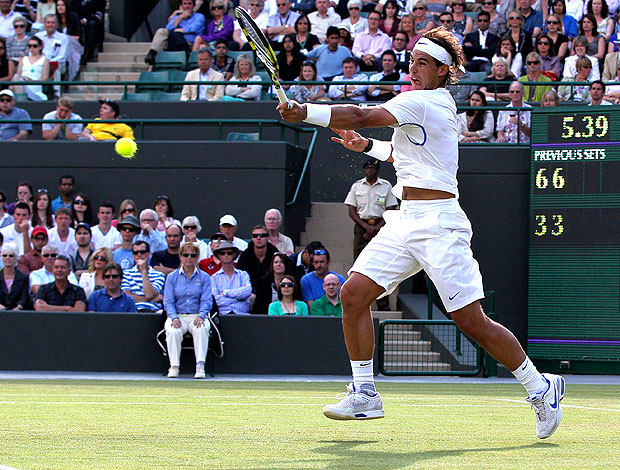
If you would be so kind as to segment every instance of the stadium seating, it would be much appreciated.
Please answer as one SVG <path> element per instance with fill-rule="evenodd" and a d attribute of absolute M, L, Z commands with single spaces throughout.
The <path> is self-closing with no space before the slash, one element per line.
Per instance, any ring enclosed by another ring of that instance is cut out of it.
<path fill-rule="evenodd" d="M 169 77 L 171 81 L 180 82 L 184 81 L 187 73 L 182 70 L 168 70 Z M 180 92 L 183 87 L 183 83 L 178 83 L 170 86 L 170 92 Z"/>
<path fill-rule="evenodd" d="M 131 101 L 148 102 L 153 101 L 153 97 L 151 92 L 144 92 L 142 93 L 128 93 L 124 96 L 124 100 Z"/>
<path fill-rule="evenodd" d="M 187 65 L 187 57 L 185 51 L 162 51 L 157 54 L 155 63 L 153 67 L 153 71 L 168 70 L 184 70 Z"/>
<path fill-rule="evenodd" d="M 170 79 L 168 71 L 157 71 L 155 72 L 141 72 L 139 78 L 139 82 L 168 82 Z M 168 91 L 170 87 L 168 84 L 144 84 L 136 85 L 136 91 L 137 93 L 141 92 L 145 90 L 149 90 Z"/>
<path fill-rule="evenodd" d="M 234 132 L 230 132 L 227 136 L 226 140 L 231 141 L 258 141 L 259 139 L 259 133 L 248 133 Z"/>
<path fill-rule="evenodd" d="M 155 101 L 180 101 L 181 96 L 181 92 L 155 92 Z"/>
<path fill-rule="evenodd" d="M 189 56 L 187 60 L 187 65 L 186 70 L 189 71 L 193 70 L 197 68 L 198 68 L 197 57 L 197 51 L 192 51 Z"/>

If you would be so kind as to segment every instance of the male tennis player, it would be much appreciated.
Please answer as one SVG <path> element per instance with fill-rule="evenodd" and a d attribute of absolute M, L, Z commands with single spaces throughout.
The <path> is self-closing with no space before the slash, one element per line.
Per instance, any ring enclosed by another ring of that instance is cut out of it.
<path fill-rule="evenodd" d="M 281 103 L 277 108 L 284 120 L 330 126 L 339 136 L 331 138 L 345 147 L 394 164 L 398 181 L 393 191 L 403 201 L 399 210 L 384 213 L 386 223 L 357 258 L 341 291 L 344 333 L 353 373 L 353 382 L 347 386 L 348 393 L 338 404 L 325 406 L 323 412 L 329 418 L 341 420 L 383 418 L 382 400 L 374 385 L 373 370 L 374 334 L 370 305 L 377 298 L 391 293 L 399 283 L 422 269 L 429 275 L 457 326 L 509 369 L 528 391 L 527 400 L 535 410 L 537 421 L 536 433 L 539 438 L 548 438 L 559 425 L 562 414 L 559 403 L 564 394 L 564 379 L 556 375 L 539 373 L 513 334 L 503 326 L 489 319 L 482 310 L 480 300 L 484 297 L 481 274 L 470 247 L 472 232 L 469 220 L 459 205 L 456 175 L 458 163 L 458 132 L 455 103 L 445 86 L 457 82 L 457 73 L 464 63 L 461 46 L 453 35 L 444 29 L 436 28 L 427 33 L 415 44 L 409 67 L 413 91 L 405 92 L 376 107 L 362 108 L 352 105 L 299 104 L 293 101 L 291 109 Z M 394 127 L 391 142 L 365 138 L 351 129 L 386 127 Z"/>

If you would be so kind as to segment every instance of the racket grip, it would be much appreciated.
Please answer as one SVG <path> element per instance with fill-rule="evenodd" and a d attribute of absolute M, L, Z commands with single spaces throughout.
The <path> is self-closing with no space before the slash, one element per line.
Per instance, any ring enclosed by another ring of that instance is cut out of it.
<path fill-rule="evenodd" d="M 274 87 L 279 100 L 282 104 L 288 103 L 288 106 L 289 110 L 292 106 L 291 102 L 289 104 L 288 98 L 285 93 L 282 89 L 281 87 Z"/>

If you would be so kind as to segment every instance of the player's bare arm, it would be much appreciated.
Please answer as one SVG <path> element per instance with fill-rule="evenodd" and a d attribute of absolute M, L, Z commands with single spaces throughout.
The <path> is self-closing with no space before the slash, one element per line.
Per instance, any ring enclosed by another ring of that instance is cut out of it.
<path fill-rule="evenodd" d="M 329 122 L 329 127 L 336 129 L 351 129 L 374 128 L 387 127 L 398 123 L 396 118 L 386 110 L 380 107 L 364 108 L 354 105 L 313 105 L 316 106 L 329 106 L 331 109 L 331 118 Z M 300 122 L 307 118 L 307 104 L 300 104 L 295 101 L 289 101 L 291 104 L 290 110 L 286 104 L 279 104 L 276 109 L 278 110 L 285 121 L 293 123 Z"/>

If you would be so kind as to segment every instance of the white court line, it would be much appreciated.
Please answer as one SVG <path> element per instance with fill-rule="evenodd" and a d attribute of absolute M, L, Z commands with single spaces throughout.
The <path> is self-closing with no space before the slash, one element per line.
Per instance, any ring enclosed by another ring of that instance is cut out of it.
<path fill-rule="evenodd" d="M 571 408 L 589 410 L 597 411 L 620 412 L 620 409 L 614 409 L 594 407 L 583 406 L 562 404 L 561 407 L 564 408 Z M 508 399 L 497 398 L 492 400 L 507 402 L 521 403 L 525 403 L 524 401 Z"/>
<path fill-rule="evenodd" d="M 2 465 L 0 465 L 0 470 L 19 470 L 15 468 Z"/>
<path fill-rule="evenodd" d="M 131 398 L 135 399 L 140 398 L 162 398 L 163 395 L 139 395 L 117 394 L 51 394 L 43 393 L 39 394 L 27 393 L 0 393 L 0 397 L 33 397 L 37 396 L 54 397 L 58 396 L 63 398 L 74 397 L 88 397 L 92 398 L 103 397 L 114 397 Z M 247 399 L 254 398 L 250 395 L 194 395 L 190 398 L 203 399 L 201 398 L 214 399 Z M 325 400 L 334 399 L 336 395 L 329 395 L 325 396 L 283 396 L 261 397 L 264 399 L 316 399 Z M 450 396 L 442 397 L 389 397 L 382 396 L 382 400 L 417 400 L 421 401 L 430 400 L 449 400 L 454 398 Z"/>
<path fill-rule="evenodd" d="M 59 404 L 64 405 L 127 405 L 135 406 L 136 405 L 159 406 L 184 406 L 188 405 L 211 406 L 321 406 L 321 404 L 315 403 L 251 403 L 229 402 L 215 402 L 211 403 L 205 402 L 95 402 L 59 401 L 32 401 L 28 402 L 18 401 L 0 401 L 0 404 L 25 405 L 29 406 L 34 405 L 55 405 Z"/>

